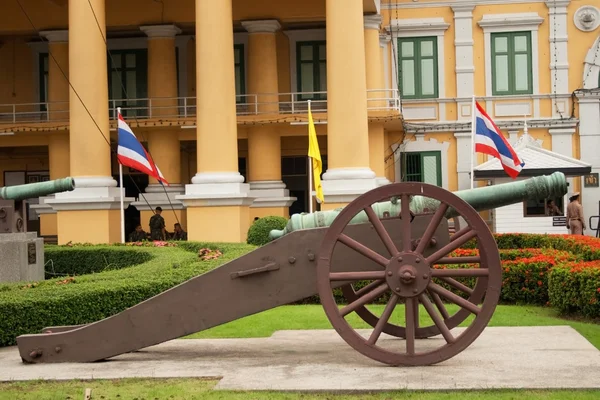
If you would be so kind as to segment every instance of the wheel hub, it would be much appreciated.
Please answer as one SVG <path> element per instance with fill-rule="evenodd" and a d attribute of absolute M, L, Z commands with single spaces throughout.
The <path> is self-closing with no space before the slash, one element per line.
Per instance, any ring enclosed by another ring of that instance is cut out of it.
<path fill-rule="evenodd" d="M 431 279 L 430 274 L 430 266 L 424 257 L 414 253 L 403 253 L 398 256 L 391 259 L 386 268 L 386 281 L 391 290 L 398 295 L 405 298 L 418 296 L 426 289 Z"/>

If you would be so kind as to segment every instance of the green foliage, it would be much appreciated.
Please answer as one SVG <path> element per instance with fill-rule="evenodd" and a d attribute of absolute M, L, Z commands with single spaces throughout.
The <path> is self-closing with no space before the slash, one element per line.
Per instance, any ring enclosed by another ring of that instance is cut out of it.
<path fill-rule="evenodd" d="M 45 275 L 46 279 L 56 278 L 62 276 L 76 276 L 123 268 L 143 263 L 151 260 L 154 257 L 146 251 L 128 247 L 113 247 L 109 246 L 85 247 L 47 246 L 45 250 Z"/>
<path fill-rule="evenodd" d="M 269 233 L 272 230 L 280 230 L 284 229 L 288 221 L 286 218 L 278 216 L 268 216 L 257 219 L 249 228 L 247 238 L 247 243 L 256 246 L 262 246 L 270 242 Z"/>
<path fill-rule="evenodd" d="M 549 294 L 550 302 L 560 313 L 575 313 L 580 314 L 585 317 L 596 318 L 600 318 L 600 263 L 596 262 L 589 262 L 585 263 L 572 263 L 559 267 L 554 268 L 550 273 L 549 282 Z"/>
<path fill-rule="evenodd" d="M 211 270 L 252 250 L 253 247 L 245 245 L 230 245 L 219 247 L 223 254 L 219 259 L 202 261 L 194 250 L 209 247 L 217 248 L 219 244 L 210 246 L 200 243 L 181 242 L 182 246 L 157 248 L 147 247 L 137 249 L 114 246 L 110 251 L 118 249 L 146 253 L 151 257 L 147 262 L 125 268 L 108 270 L 103 272 L 68 278 L 59 278 L 26 284 L 18 283 L 0 285 L 0 346 L 14 345 L 18 335 L 36 333 L 47 326 L 86 324 L 100 320 L 120 312 L 181 283 Z M 73 251 L 73 254 L 81 254 L 86 246 L 75 246 L 70 249 L 66 248 L 61 251 Z M 97 250 L 111 248 L 108 246 L 98 246 Z M 102 258 L 95 258 L 99 261 L 105 262 Z"/>

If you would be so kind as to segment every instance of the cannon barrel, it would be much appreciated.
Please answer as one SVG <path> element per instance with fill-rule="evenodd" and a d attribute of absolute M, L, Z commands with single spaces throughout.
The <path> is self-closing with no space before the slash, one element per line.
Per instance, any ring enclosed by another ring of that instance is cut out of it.
<path fill-rule="evenodd" d="M 453 192 L 457 196 L 467 202 L 477 211 L 483 211 L 518 203 L 527 200 L 533 200 L 564 196 L 568 190 L 567 180 L 563 172 L 556 172 L 548 176 L 541 176 L 503 184 Z M 272 230 L 269 235 L 271 241 L 295 230 L 306 229 L 330 226 L 343 208 L 333 210 L 310 213 L 293 214 L 283 230 Z M 410 210 L 414 213 L 421 213 L 436 210 L 440 204 L 438 200 L 420 196 L 413 196 L 410 202 Z M 380 219 L 386 214 L 391 216 L 400 214 L 401 207 L 399 200 L 394 199 L 390 201 L 377 203 L 371 206 Z M 366 213 L 362 211 L 351 220 L 351 224 L 363 223 L 369 221 Z M 458 216 L 457 211 L 450 207 L 445 215 L 447 219 Z"/>
<path fill-rule="evenodd" d="M 4 187 L 0 188 L 0 199 L 9 200 L 23 200 L 31 198 L 41 197 L 62 192 L 71 191 L 75 189 L 75 183 L 73 177 L 69 177 L 60 179 L 43 182 L 34 183 L 19 185 Z"/>

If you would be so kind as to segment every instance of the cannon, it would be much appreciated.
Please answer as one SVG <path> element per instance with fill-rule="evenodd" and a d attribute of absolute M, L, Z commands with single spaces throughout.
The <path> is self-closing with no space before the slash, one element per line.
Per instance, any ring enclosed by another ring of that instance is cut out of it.
<path fill-rule="evenodd" d="M 491 231 L 478 212 L 533 199 L 563 196 L 567 193 L 567 182 L 563 173 L 549 175 L 495 186 L 455 192 L 425 183 L 394 183 L 379 187 L 360 196 L 341 209 L 293 216 L 284 230 L 271 232 L 272 241 L 211 271 L 195 277 L 123 311 L 102 320 L 82 325 L 46 327 L 40 333 L 17 336 L 18 349 L 24 363 L 92 362 L 107 359 L 201 331 L 244 317 L 317 295 L 332 326 L 348 345 L 368 358 L 392 366 L 410 366 L 431 365 L 450 359 L 470 346 L 488 324 L 498 303 L 502 282 L 502 273 L 499 251 Z M 368 335 L 360 334 L 346 319 L 353 312 L 373 328 Z M 458 215 L 467 223 L 450 235 L 447 219 Z M 477 255 L 463 256 L 454 252 L 468 242 L 479 251 Z M 386 305 L 380 313 L 366 307 L 378 299 Z M 404 317 L 398 322 L 391 318 L 395 310 Z M 333 294 L 338 288 L 343 299 Z M 454 331 L 463 321 L 467 326 Z"/>
<path fill-rule="evenodd" d="M 25 200 L 45 196 L 62 192 L 74 190 L 75 186 L 74 179 L 69 177 L 60 179 L 43 182 L 20 185 L 10 186 L 0 188 L 0 233 L 9 233 L 26 232 L 27 228 L 26 223 L 27 219 L 26 214 Z"/>
<path fill-rule="evenodd" d="M 0 188 L 0 282 L 31 281 L 43 280 L 45 276 L 44 271 L 44 256 L 43 239 L 37 237 L 37 232 L 27 232 L 27 215 L 26 200 L 62 192 L 75 190 L 75 183 L 73 177 L 43 182 L 4 187 Z"/>

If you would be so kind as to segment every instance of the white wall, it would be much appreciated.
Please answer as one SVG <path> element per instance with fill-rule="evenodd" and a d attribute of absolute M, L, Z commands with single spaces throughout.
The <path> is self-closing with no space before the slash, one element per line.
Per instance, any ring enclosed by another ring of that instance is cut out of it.
<path fill-rule="evenodd" d="M 523 203 L 519 203 L 499 208 L 495 210 L 494 229 L 494 233 L 515 233 L 558 234 L 565 234 L 569 233 L 566 227 L 562 226 L 556 227 L 552 226 L 553 217 L 523 217 Z"/>

